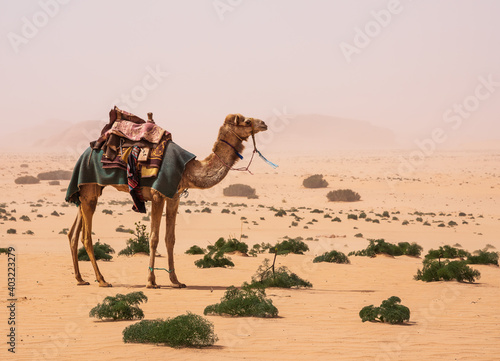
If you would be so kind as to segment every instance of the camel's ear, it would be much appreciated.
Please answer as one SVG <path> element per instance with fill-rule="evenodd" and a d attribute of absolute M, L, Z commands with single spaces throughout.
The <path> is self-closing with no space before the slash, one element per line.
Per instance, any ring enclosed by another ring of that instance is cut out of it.
<path fill-rule="evenodd" d="M 239 114 L 235 114 L 237 115 L 234 115 L 234 125 L 238 125 L 240 115 L 239 117 Z"/>

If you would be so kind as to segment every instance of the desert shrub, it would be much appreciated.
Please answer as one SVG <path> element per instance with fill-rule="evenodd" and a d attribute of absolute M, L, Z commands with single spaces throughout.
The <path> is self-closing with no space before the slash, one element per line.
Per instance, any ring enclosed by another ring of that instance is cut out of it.
<path fill-rule="evenodd" d="M 5 254 L 9 254 L 10 252 L 8 248 L 0 248 L 0 254 L 5 253 Z"/>
<path fill-rule="evenodd" d="M 205 254 L 206 252 L 205 250 L 200 247 L 196 245 L 191 246 L 189 249 L 185 251 L 185 254 L 196 255 Z"/>
<path fill-rule="evenodd" d="M 113 213 L 113 211 L 112 210 L 104 209 L 103 208 L 102 213 L 103 213 L 107 215 L 112 215 Z"/>
<path fill-rule="evenodd" d="M 130 233 L 132 234 L 135 232 L 131 229 L 126 228 L 128 229 L 126 229 L 122 226 L 120 226 L 115 229 L 116 232 L 126 233 Z"/>
<path fill-rule="evenodd" d="M 248 245 L 244 242 L 242 242 L 234 238 L 228 238 L 227 240 L 222 237 L 220 237 L 215 243 L 214 245 L 210 245 L 206 248 L 211 252 L 216 252 L 229 253 L 238 251 L 242 253 L 248 253 Z"/>
<path fill-rule="evenodd" d="M 309 250 L 308 245 L 298 238 L 293 239 L 289 238 L 277 243 L 275 246 L 269 249 L 269 253 L 286 254 L 290 253 L 299 254 L 303 254 Z"/>
<path fill-rule="evenodd" d="M 160 319 L 154 320 L 143 320 L 124 329 L 123 334 L 123 339 L 125 343 L 141 343 L 164 344 L 173 347 L 203 347 L 212 346 L 218 339 L 214 332 L 214 327 L 211 322 L 200 316 L 189 312 L 185 315 L 182 315 L 164 320 Z"/>
<path fill-rule="evenodd" d="M 50 214 L 53 216 L 57 216 L 58 217 L 61 215 L 56 211 L 55 210 Z"/>
<path fill-rule="evenodd" d="M 257 197 L 255 189 L 247 185 L 241 184 L 233 184 L 223 189 L 223 195 L 226 196 L 234 196 L 251 198 L 255 198 Z"/>
<path fill-rule="evenodd" d="M 340 218 L 338 217 L 336 217 L 332 219 L 332 222 L 342 222 Z"/>
<path fill-rule="evenodd" d="M 359 194 L 349 189 L 339 189 L 337 190 L 331 191 L 327 194 L 327 198 L 329 201 L 338 202 L 350 202 L 359 201 L 361 198 Z"/>
<path fill-rule="evenodd" d="M 23 215 L 19 218 L 24 221 L 29 222 L 31 221 L 29 217 L 30 216 L 24 215 Z"/>
<path fill-rule="evenodd" d="M 448 224 L 450 227 L 457 226 L 458 225 L 455 221 L 451 220 L 453 221 L 449 221 Z"/>
<path fill-rule="evenodd" d="M 361 212 L 359 216 L 359 218 L 366 218 L 367 216 L 365 212 Z"/>
<path fill-rule="evenodd" d="M 120 251 L 117 255 L 124 255 L 129 256 L 138 253 L 145 253 L 149 255 L 150 253 L 149 240 L 149 236 L 146 231 L 146 225 L 144 225 L 139 222 L 135 223 L 136 227 L 134 234 L 135 238 L 130 238 L 126 241 L 127 247 Z"/>
<path fill-rule="evenodd" d="M 438 250 L 430 249 L 424 259 L 436 259 L 443 258 L 452 259 L 459 258 L 463 259 L 469 257 L 470 253 L 464 250 L 460 249 L 448 245 L 440 246 Z"/>
<path fill-rule="evenodd" d="M 294 273 L 291 272 L 285 265 L 275 269 L 274 264 L 270 265 L 270 261 L 266 258 L 262 264 L 260 265 L 252 279 L 250 287 L 262 287 L 266 288 L 270 287 L 285 288 L 301 288 L 299 287 L 309 288 L 313 285 L 308 281 L 303 279 Z"/>
<path fill-rule="evenodd" d="M 38 180 L 71 180 L 72 175 L 72 171 L 57 170 L 55 171 L 44 172 L 37 175 Z"/>
<path fill-rule="evenodd" d="M 324 179 L 323 180 L 323 175 L 319 174 L 315 174 L 315 175 L 310 176 L 303 180 L 303 186 L 306 188 L 324 188 L 328 186 L 328 182 Z"/>
<path fill-rule="evenodd" d="M 487 249 L 483 249 L 485 250 L 480 250 L 474 251 L 473 255 L 468 256 L 467 259 L 467 263 L 472 264 L 482 264 L 486 265 L 491 264 L 498 266 L 499 266 L 498 260 L 499 256 L 498 252 L 488 252 Z"/>
<path fill-rule="evenodd" d="M 15 183 L 18 184 L 24 185 L 25 184 L 36 184 L 40 183 L 40 180 L 38 178 L 31 176 L 22 176 L 15 179 Z"/>
<path fill-rule="evenodd" d="M 109 296 L 104 299 L 102 303 L 91 309 L 89 313 L 89 317 L 95 317 L 99 319 L 125 320 L 140 319 L 144 318 L 144 312 L 137 306 L 143 302 L 147 302 L 148 298 L 140 291 L 138 292 L 133 292 L 125 295 L 119 294 L 113 297 Z"/>
<path fill-rule="evenodd" d="M 263 253 L 273 247 L 270 243 L 266 243 L 262 242 L 261 244 L 254 244 L 248 254 L 252 256 L 256 256 L 258 254 Z"/>
<path fill-rule="evenodd" d="M 278 314 L 278 309 L 273 305 L 272 300 L 266 298 L 265 289 L 263 288 L 250 287 L 249 285 L 245 285 L 240 289 L 239 289 L 231 285 L 226 291 L 219 303 L 207 306 L 204 311 L 204 315 L 223 315 L 243 317 L 276 317 Z"/>
<path fill-rule="evenodd" d="M 211 213 L 212 210 L 208 207 L 206 207 L 202 209 L 201 212 L 202 213 Z"/>
<path fill-rule="evenodd" d="M 404 255 L 415 256 L 419 257 L 423 248 L 419 245 L 415 243 L 410 244 L 407 242 L 402 242 L 398 243 L 398 245 L 386 242 L 382 239 L 375 240 L 373 239 L 369 239 L 369 244 L 366 249 L 354 252 L 350 252 L 349 256 L 353 255 L 356 256 L 362 256 L 375 257 L 376 254 L 385 254 L 393 256 L 399 256 Z"/>
<path fill-rule="evenodd" d="M 375 307 L 372 305 L 364 307 L 359 313 L 359 315 L 363 322 L 369 321 L 372 322 L 377 321 L 383 322 L 387 322 L 391 324 L 400 324 L 410 320 L 410 311 L 408 307 L 401 305 L 401 298 L 393 296 L 383 301 L 379 307 Z"/>
<path fill-rule="evenodd" d="M 278 217 L 282 217 L 287 215 L 286 211 L 282 209 L 281 209 L 277 211 L 276 210 L 275 216 Z"/>
<path fill-rule="evenodd" d="M 6 230 L 7 234 L 15 234 L 17 233 L 16 229 L 13 229 L 11 228 Z"/>
<path fill-rule="evenodd" d="M 112 259 L 111 253 L 112 254 L 116 252 L 107 244 L 103 243 L 102 244 L 98 241 L 93 245 L 95 259 L 98 260 L 102 260 L 108 261 Z M 83 261 L 90 261 L 89 257 L 84 247 L 81 247 L 78 251 L 78 260 Z"/>
<path fill-rule="evenodd" d="M 354 237 L 361 238 L 363 238 L 363 234 L 362 233 L 358 233 L 354 235 Z"/>
<path fill-rule="evenodd" d="M 408 225 L 409 223 L 409 221 L 405 220 L 402 222 L 402 225 Z"/>
<path fill-rule="evenodd" d="M 56 180 L 52 180 L 54 181 L 49 181 L 48 184 L 51 185 L 58 186 L 60 185 L 60 181 Z"/>
<path fill-rule="evenodd" d="M 30 235 L 34 235 L 34 232 L 30 230 L 27 230 L 27 231 L 22 234 L 25 234 Z"/>
<path fill-rule="evenodd" d="M 354 214 L 348 214 L 347 219 L 349 219 L 358 220 L 358 216 Z"/>
<path fill-rule="evenodd" d="M 228 209 L 223 209 L 222 208 L 221 213 L 225 214 L 223 213 L 229 214 L 231 211 Z"/>
<path fill-rule="evenodd" d="M 420 256 L 423 250 L 422 246 L 421 246 L 414 242 L 410 244 L 409 242 L 399 242 L 398 245 L 402 251 L 404 255 L 418 257 Z"/>
<path fill-rule="evenodd" d="M 471 283 L 480 278 L 480 272 L 469 267 L 466 261 L 450 261 L 446 260 L 442 261 L 438 260 L 426 259 L 424 261 L 422 270 L 418 269 L 417 273 L 414 277 L 415 280 L 420 280 L 428 282 L 445 280 L 443 281 L 449 281 L 455 279 L 460 282 L 467 282 Z"/>
<path fill-rule="evenodd" d="M 210 252 L 203 257 L 203 258 L 196 261 L 193 263 L 199 268 L 215 268 L 219 267 L 221 268 L 230 267 L 234 267 L 234 263 L 232 262 L 230 258 L 224 256 L 224 253 L 220 251 L 217 252 L 211 251 Z"/>
<path fill-rule="evenodd" d="M 314 258 L 313 263 L 326 262 L 335 263 L 346 264 L 350 264 L 350 262 L 348 258 L 344 253 L 333 250 L 329 252 L 326 252 L 322 255 Z"/>

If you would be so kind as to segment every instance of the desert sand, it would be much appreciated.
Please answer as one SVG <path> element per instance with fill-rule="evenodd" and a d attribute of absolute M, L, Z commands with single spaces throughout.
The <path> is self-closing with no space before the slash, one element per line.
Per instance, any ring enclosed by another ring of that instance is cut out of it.
<path fill-rule="evenodd" d="M 172 288 L 165 272 L 155 271 L 161 289 L 146 289 L 148 257 L 140 255 L 129 257 L 115 255 L 110 262 L 98 261 L 101 271 L 113 288 L 100 288 L 94 282 L 94 273 L 89 262 L 79 262 L 83 277 L 91 282 L 91 286 L 76 286 L 68 241 L 63 229 L 71 227 L 77 208 L 64 202 L 67 180 L 51 186 L 45 181 L 35 185 L 18 185 L 13 182 L 18 177 L 53 170 L 71 170 L 76 159 L 70 156 L 34 154 L 25 155 L 4 153 L 0 155 L 0 204 L 16 221 L 0 220 L 0 247 L 16 247 L 16 353 L 8 352 L 7 256 L 0 254 L 0 269 L 2 273 L 0 324 L 1 344 L 0 359 L 31 360 L 233 360 L 499 360 L 500 354 L 500 268 L 493 266 L 471 266 L 482 273 L 477 283 L 439 282 L 427 283 L 413 280 L 423 258 L 379 256 L 374 258 L 350 256 L 350 265 L 311 263 L 314 257 L 332 249 L 346 253 L 367 247 L 368 239 L 384 239 L 389 242 L 418 242 L 426 251 L 446 244 L 457 245 L 471 252 L 489 245 L 499 251 L 500 193 L 500 151 L 459 151 L 437 152 L 401 174 L 401 159 L 409 152 L 365 151 L 299 157 L 265 154 L 281 166 L 275 170 L 257 160 L 252 167 L 253 174 L 232 172 L 219 186 L 207 191 L 191 190 L 179 209 L 177 221 L 176 270 L 180 281 L 188 284 L 186 289 Z M 188 311 L 202 315 L 205 306 L 218 302 L 227 287 L 248 281 L 269 253 L 251 257 L 231 256 L 235 268 L 198 269 L 193 262 L 201 257 L 183 254 L 193 244 L 204 247 L 222 237 L 241 238 L 250 245 L 263 242 L 274 244 L 285 236 L 305 238 L 310 250 L 304 255 L 278 256 L 277 261 L 313 284 L 311 289 L 268 289 L 267 294 L 279 310 L 279 318 L 267 319 L 208 316 L 219 339 L 215 346 L 204 349 L 176 349 L 158 345 L 126 344 L 122 341 L 122 329 L 137 321 L 101 322 L 88 316 L 89 311 L 106 296 L 142 290 L 150 300 L 141 306 L 147 319 L 174 317 Z M 131 235 L 114 231 L 119 226 L 132 229 L 143 216 L 132 211 L 131 204 L 118 204 L 130 200 L 128 195 L 106 187 L 94 219 L 94 240 L 110 244 L 118 253 Z M 363 306 L 379 303 L 395 294 L 412 311 L 408 325 L 361 322 L 358 313 Z M 221 190 L 234 182 L 247 184 L 257 189 L 258 199 L 224 197 Z M 361 201 L 353 203 L 329 203 L 325 195 L 332 189 L 351 189 L 361 194 Z M 322 189 L 305 189 L 301 181 L 311 174 L 323 174 L 330 186 Z M 275 217 L 270 208 L 297 209 L 296 214 L 304 219 L 292 227 L 293 216 Z M 347 214 L 362 211 L 381 223 L 347 219 Z M 160 241 L 157 267 L 166 267 L 166 245 Z M 453 220 L 458 226 L 438 227 L 439 221 L 446 223 Z M 386 211 L 391 212 L 391 218 L 383 219 L 375 215 Z M 424 222 L 417 222 L 415 212 L 432 213 L 422 216 Z M 325 214 L 340 218 L 342 222 L 332 222 Z M 231 209 L 235 214 L 221 214 L 223 208 Z M 103 209 L 112 210 L 112 214 L 102 214 Z M 7 229 L 15 229 L 17 234 L 8 234 Z M 209 206 L 211 213 L 199 212 Z M 28 216 L 30 221 L 20 220 L 22 215 Z M 324 213 L 310 213 L 316 209 Z"/>

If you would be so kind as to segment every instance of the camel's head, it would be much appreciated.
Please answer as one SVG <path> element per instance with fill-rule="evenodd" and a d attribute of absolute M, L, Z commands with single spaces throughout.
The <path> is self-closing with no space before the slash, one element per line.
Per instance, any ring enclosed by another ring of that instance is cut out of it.
<path fill-rule="evenodd" d="M 247 118 L 240 114 L 229 114 L 225 120 L 225 125 L 229 127 L 238 137 L 245 140 L 253 134 L 263 131 L 267 130 L 269 128 L 267 126 L 262 120 L 254 118 Z"/>

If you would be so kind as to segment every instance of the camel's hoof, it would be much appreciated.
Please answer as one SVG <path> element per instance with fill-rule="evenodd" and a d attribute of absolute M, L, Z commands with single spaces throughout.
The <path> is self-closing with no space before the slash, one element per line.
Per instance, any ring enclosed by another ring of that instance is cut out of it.
<path fill-rule="evenodd" d="M 180 283 L 176 285 L 179 287 L 177 288 L 185 288 L 188 286 L 184 285 L 186 284 Z"/>
<path fill-rule="evenodd" d="M 99 285 L 99 287 L 112 287 L 112 284 L 105 282 L 100 282 Z"/>
<path fill-rule="evenodd" d="M 159 289 L 160 287 L 159 285 L 155 284 L 149 284 L 145 287 L 151 289 Z"/>
<path fill-rule="evenodd" d="M 78 281 L 77 285 L 79 286 L 90 285 L 90 283 L 82 280 L 83 281 Z"/>

